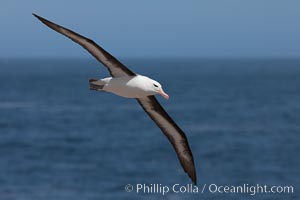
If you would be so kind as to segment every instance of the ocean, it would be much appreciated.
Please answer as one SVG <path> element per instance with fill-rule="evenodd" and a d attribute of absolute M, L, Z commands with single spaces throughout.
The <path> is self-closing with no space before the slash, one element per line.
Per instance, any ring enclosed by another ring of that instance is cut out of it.
<path fill-rule="evenodd" d="M 0 59 L 0 200 L 67 200 L 134 199 L 245 199 L 274 200 L 299 199 L 300 177 L 300 151 L 300 60 L 276 59 L 121 59 L 122 62 L 137 73 L 146 75 L 160 82 L 171 98 L 167 101 L 161 97 L 157 97 L 167 111 L 187 135 L 194 157 L 198 180 L 198 186 L 190 185 L 191 181 L 181 167 L 174 150 L 160 130 L 149 118 L 134 99 L 126 99 L 107 93 L 89 91 L 88 78 L 101 78 L 109 76 L 106 69 L 92 59 Z M 267 191 L 254 191 L 259 186 L 267 186 Z M 239 186 L 244 187 L 243 191 L 232 191 Z M 275 186 L 276 191 L 270 191 L 271 186 Z M 288 193 L 285 186 L 291 186 Z M 162 189 L 170 189 L 163 194 Z"/>

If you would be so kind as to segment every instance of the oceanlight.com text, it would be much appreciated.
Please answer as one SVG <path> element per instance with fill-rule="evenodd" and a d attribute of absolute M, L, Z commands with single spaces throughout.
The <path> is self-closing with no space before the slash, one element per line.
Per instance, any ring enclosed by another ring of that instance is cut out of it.
<path fill-rule="evenodd" d="M 164 195 L 170 193 L 175 193 L 182 194 L 186 193 L 193 194 L 202 194 L 206 193 L 217 194 L 247 194 L 253 196 L 257 194 L 294 194 L 294 186 L 280 186 L 257 184 L 254 185 L 248 184 L 225 186 L 227 185 L 209 184 L 205 184 L 198 186 L 191 184 L 181 185 L 183 184 L 175 184 L 171 185 L 157 184 L 153 184 L 128 184 L 124 187 L 126 192 L 134 192 L 138 194 L 157 194 Z"/>
<path fill-rule="evenodd" d="M 209 184 L 208 187 L 208 191 L 211 193 L 217 193 L 221 194 L 223 193 L 240 194 L 244 194 L 255 195 L 259 193 L 272 194 L 283 194 L 281 193 L 292 194 L 294 191 L 294 187 L 292 186 L 274 186 L 262 185 L 258 184 L 254 185 L 245 184 L 237 186 L 226 186 L 214 184 Z"/>

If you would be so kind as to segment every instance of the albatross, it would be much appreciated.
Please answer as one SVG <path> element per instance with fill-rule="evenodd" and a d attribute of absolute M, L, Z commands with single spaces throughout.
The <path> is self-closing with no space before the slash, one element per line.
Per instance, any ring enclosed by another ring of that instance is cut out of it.
<path fill-rule="evenodd" d="M 197 181 L 193 156 L 186 136 L 184 133 L 163 108 L 157 100 L 154 95 L 158 94 L 167 99 L 170 97 L 164 91 L 160 83 L 150 78 L 133 72 L 115 58 L 92 40 L 81 35 L 71 30 L 43 18 L 33 13 L 33 15 L 48 27 L 69 38 L 80 45 L 85 49 L 101 63 L 107 68 L 111 76 L 103 79 L 89 79 L 90 90 L 103 91 L 113 93 L 119 96 L 127 98 L 132 98 L 136 99 L 143 109 L 156 124 L 166 136 L 172 145 L 176 152 L 179 160 L 184 170 L 195 185 Z"/>

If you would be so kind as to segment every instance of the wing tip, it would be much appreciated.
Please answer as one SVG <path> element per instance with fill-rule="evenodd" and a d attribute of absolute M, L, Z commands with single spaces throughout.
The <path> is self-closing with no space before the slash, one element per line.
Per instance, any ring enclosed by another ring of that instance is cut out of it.
<path fill-rule="evenodd" d="M 32 13 L 32 15 L 42 22 L 44 24 L 48 26 L 48 27 L 52 27 L 55 26 L 59 27 L 59 25 L 55 24 L 52 22 L 34 13 Z"/>
<path fill-rule="evenodd" d="M 34 13 L 31 14 L 43 23 L 49 26 L 50 25 L 46 24 L 51 22 L 38 15 Z"/>
<path fill-rule="evenodd" d="M 188 175 L 194 184 L 197 185 L 197 179 L 195 167 L 193 162 L 193 165 L 190 167 L 189 167 L 185 170 Z"/>
<path fill-rule="evenodd" d="M 189 176 L 194 184 L 195 185 L 197 185 L 197 178 L 196 173 L 194 170 L 193 172 L 190 176 L 190 173 Z"/>
<path fill-rule="evenodd" d="M 34 13 L 32 13 L 32 15 L 40 20 L 43 19 L 43 18 L 38 15 Z"/>
<path fill-rule="evenodd" d="M 195 166 L 193 159 L 192 154 L 191 155 L 192 159 L 187 161 L 188 160 L 183 160 L 182 158 L 178 158 L 180 159 L 180 163 L 182 167 L 192 181 L 196 186 L 197 184 L 197 178 Z"/>

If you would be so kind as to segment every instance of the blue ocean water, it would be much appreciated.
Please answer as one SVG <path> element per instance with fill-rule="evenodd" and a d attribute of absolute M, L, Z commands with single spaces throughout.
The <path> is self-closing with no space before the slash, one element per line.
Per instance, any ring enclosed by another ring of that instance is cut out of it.
<path fill-rule="evenodd" d="M 89 91 L 88 78 L 102 78 L 108 76 L 106 69 L 93 60 L 70 60 L 64 59 L 50 60 L 7 60 L 0 60 L 0 200 L 60 200 L 71 199 L 75 200 L 124 199 L 279 199 L 300 199 L 300 159 L 298 154 L 300 150 L 300 60 L 217 60 L 127 59 L 121 60 L 138 73 L 147 75 L 161 82 L 170 97 L 169 102 L 158 96 L 159 101 L 185 132 L 193 152 L 197 170 L 199 191 L 206 184 L 214 184 L 222 186 L 251 185 L 294 186 L 294 194 L 230 194 L 212 193 L 207 190 L 203 193 L 182 193 L 152 194 L 132 192 L 126 192 L 124 188 L 127 184 L 158 184 L 169 186 L 176 184 L 185 185 L 192 183 L 181 167 L 174 151 L 165 137 L 133 99 L 124 99 L 111 94 Z"/>

